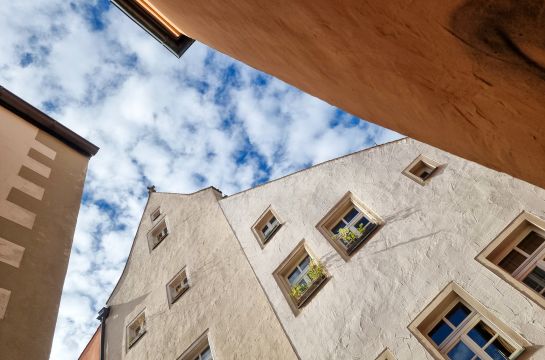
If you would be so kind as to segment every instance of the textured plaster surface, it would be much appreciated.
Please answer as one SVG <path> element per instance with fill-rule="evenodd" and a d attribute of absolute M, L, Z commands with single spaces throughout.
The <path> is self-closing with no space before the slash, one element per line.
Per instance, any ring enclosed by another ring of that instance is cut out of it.
<path fill-rule="evenodd" d="M 220 203 L 256 274 L 296 349 L 302 359 L 375 359 L 387 346 L 398 360 L 432 359 L 406 327 L 448 283 L 454 280 L 502 321 L 533 344 L 535 348 L 520 358 L 545 359 L 545 311 L 475 260 L 476 256 L 524 209 L 545 219 L 545 190 L 462 159 L 411 139 L 405 139 L 328 162 L 224 199 Z M 384 220 L 386 224 L 346 263 L 315 227 L 322 218 L 349 190 Z M 315 254 L 326 266 L 332 278 L 295 317 L 271 274 L 301 240 L 305 240 Z M 285 223 L 262 250 L 250 227 L 270 204 Z M 443 165 L 424 187 L 402 174 L 403 169 L 421 153 Z"/>
<path fill-rule="evenodd" d="M 191 195 L 152 193 L 143 215 L 126 268 L 108 303 L 112 309 L 106 323 L 106 342 L 107 360 L 125 359 L 175 359 L 208 329 L 209 342 L 215 359 L 297 359 L 250 267 L 218 204 L 219 194 L 210 188 Z M 159 205 L 167 220 L 170 234 L 150 253 L 146 234 L 152 227 L 150 215 Z M 185 266 L 191 288 L 169 307 L 166 285 Z M 146 313 L 147 333 L 127 351 L 126 344 L 125 327 L 142 311 Z"/>

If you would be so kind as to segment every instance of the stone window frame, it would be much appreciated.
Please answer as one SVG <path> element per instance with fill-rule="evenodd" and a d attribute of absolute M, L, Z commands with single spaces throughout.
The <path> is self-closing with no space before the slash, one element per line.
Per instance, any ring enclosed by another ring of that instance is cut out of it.
<path fill-rule="evenodd" d="M 187 270 L 185 266 L 166 284 L 167 300 L 168 298 L 169 307 L 178 301 L 190 288 L 190 281 Z M 174 286 L 178 286 L 178 281 L 180 281 L 182 286 L 181 292 L 177 294 L 173 294 L 173 290 L 176 291 Z"/>
<path fill-rule="evenodd" d="M 278 214 L 272 207 L 272 205 L 269 205 L 252 226 L 251 229 L 259 244 L 262 250 L 267 245 L 285 223 L 278 215 Z M 278 224 L 270 234 L 266 237 L 261 230 L 273 217 L 276 219 Z"/>
<path fill-rule="evenodd" d="M 129 322 L 126 326 L 126 350 L 129 351 L 147 332 L 146 318 L 145 313 L 145 308 Z M 135 331 L 133 328 L 139 320 L 141 323 L 141 330 L 137 333 L 131 336 L 131 331 Z"/>
<path fill-rule="evenodd" d="M 392 353 L 389 349 L 390 348 L 385 348 L 378 356 L 375 360 L 396 360 L 395 356 Z"/>
<path fill-rule="evenodd" d="M 150 253 L 170 235 L 170 230 L 169 222 L 166 216 L 162 215 L 164 216 L 156 220 L 156 224 L 148 231 L 147 236 L 148 244 Z M 160 240 L 156 237 L 165 230 L 159 230 L 163 228 L 166 229 L 166 235 Z"/>
<path fill-rule="evenodd" d="M 211 344 L 209 330 L 207 329 L 176 359 L 179 360 L 200 360 L 205 358 L 201 358 L 202 352 L 208 348 L 210 349 L 211 359 L 216 359 L 215 351 Z"/>
<path fill-rule="evenodd" d="M 318 230 L 329 242 L 333 247 L 345 261 L 349 261 L 351 257 L 369 241 L 380 229 L 385 223 L 371 208 L 366 205 L 349 190 L 329 211 L 320 221 L 316 226 Z M 350 210 L 352 206 L 355 208 L 369 220 L 371 224 L 375 225 L 369 233 L 358 239 L 353 247 L 348 248 L 339 241 L 331 230 Z"/>
<path fill-rule="evenodd" d="M 157 207 L 155 210 L 150 213 L 150 218 L 152 223 L 153 223 L 160 218 L 159 217 L 162 215 L 161 207 Z"/>
<path fill-rule="evenodd" d="M 290 253 L 274 271 L 273 276 L 283 295 L 287 301 L 294 315 L 297 316 L 302 310 L 316 295 L 331 278 L 331 276 L 325 268 L 325 277 L 319 280 L 315 280 L 305 293 L 304 298 L 302 297 L 298 302 L 291 294 L 291 286 L 288 280 L 288 277 L 305 258 L 308 254 L 310 261 L 314 261 L 324 265 L 311 250 L 305 240 L 303 238 Z"/>
<path fill-rule="evenodd" d="M 531 271 L 533 265 L 539 263 L 545 253 L 545 248 L 542 244 L 542 250 L 535 251 L 542 256 L 530 256 L 536 260 L 531 261 L 528 259 L 526 263 L 521 266 L 527 269 L 516 277 L 499 266 L 499 264 L 511 250 L 515 248 L 526 235 L 533 230 L 545 238 L 545 220 L 533 214 L 523 210 L 516 218 L 501 231 L 497 237 L 484 248 L 482 252 L 477 255 L 475 259 L 484 266 L 544 309 L 545 309 L 545 297 L 541 295 L 526 285 L 522 281 L 526 274 Z"/>
<path fill-rule="evenodd" d="M 432 356 L 436 360 L 444 360 L 447 358 L 441 352 L 428 335 L 431 330 L 459 303 L 460 303 L 472 310 L 471 315 L 464 320 L 449 337 L 458 332 L 461 337 L 466 333 L 461 331 L 481 321 L 493 330 L 516 349 L 511 358 L 516 359 L 524 350 L 533 345 L 500 320 L 490 311 L 459 285 L 455 282 L 451 282 L 433 299 L 411 323 L 407 328 Z M 459 336 L 455 336 L 450 339 L 446 337 L 448 347 L 443 346 L 442 352 L 450 351 L 455 344 Z"/>
<path fill-rule="evenodd" d="M 420 154 L 417 158 L 412 161 L 402 172 L 402 174 L 413 180 L 419 184 L 423 186 L 430 182 L 430 181 L 434 176 L 437 172 L 437 171 L 442 165 L 438 162 L 422 154 Z M 423 164 L 432 169 L 428 176 L 424 179 L 418 175 L 414 173 L 415 169 L 421 164 Z"/>

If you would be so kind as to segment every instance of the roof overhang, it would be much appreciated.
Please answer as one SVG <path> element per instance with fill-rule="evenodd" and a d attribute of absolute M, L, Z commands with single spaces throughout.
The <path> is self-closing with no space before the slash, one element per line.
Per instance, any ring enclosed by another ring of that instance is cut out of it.
<path fill-rule="evenodd" d="M 98 152 L 99 148 L 95 145 L 58 122 L 46 114 L 11 92 L 0 85 L 0 105 L 14 113 L 40 129 L 48 133 L 84 155 L 88 157 L 94 156 Z"/>
<path fill-rule="evenodd" d="M 157 17 L 142 6 L 135 0 L 111 0 L 111 2 L 135 22 L 166 47 L 170 51 L 179 58 L 183 55 L 188 48 L 193 44 L 194 40 L 183 34 L 176 35 L 165 26 Z"/>

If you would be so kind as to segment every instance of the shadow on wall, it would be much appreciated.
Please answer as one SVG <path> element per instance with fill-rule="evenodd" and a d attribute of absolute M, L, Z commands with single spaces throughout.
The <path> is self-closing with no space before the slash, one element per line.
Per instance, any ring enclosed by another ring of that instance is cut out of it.
<path fill-rule="evenodd" d="M 138 306 L 142 304 L 144 300 L 149 294 L 148 293 L 128 302 L 110 306 L 110 314 L 106 321 L 106 357 L 113 359 L 121 359 L 124 351 L 123 344 L 125 343 L 123 339 L 125 332 L 125 322 L 132 320 L 127 318 L 129 314 L 138 315 L 133 312 Z"/>
<path fill-rule="evenodd" d="M 468 0 L 452 14 L 449 31 L 467 45 L 471 47 L 476 63 L 483 63 L 497 67 L 500 71 L 521 69 L 533 75 L 536 80 L 540 82 L 545 79 L 545 3 L 541 0 Z M 499 60 L 492 65 L 491 59 Z"/>

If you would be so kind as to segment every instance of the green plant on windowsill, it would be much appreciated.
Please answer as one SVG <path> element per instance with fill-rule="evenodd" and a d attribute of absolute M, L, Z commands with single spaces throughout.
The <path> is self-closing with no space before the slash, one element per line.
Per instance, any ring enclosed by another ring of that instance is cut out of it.
<path fill-rule="evenodd" d="M 324 266 L 320 263 L 314 260 L 312 260 L 310 264 L 310 268 L 307 273 L 307 276 L 311 279 L 312 283 L 310 284 L 298 284 L 291 287 L 290 292 L 291 296 L 297 300 L 299 300 L 306 292 L 309 289 L 310 285 L 316 281 L 325 277 L 325 270 Z"/>
<path fill-rule="evenodd" d="M 360 234 L 359 236 L 357 235 L 351 230 L 347 227 L 341 228 L 336 236 L 338 240 L 339 239 L 347 245 L 350 245 L 358 239 L 364 233 L 365 229 L 363 224 L 359 224 L 357 230 Z"/>

